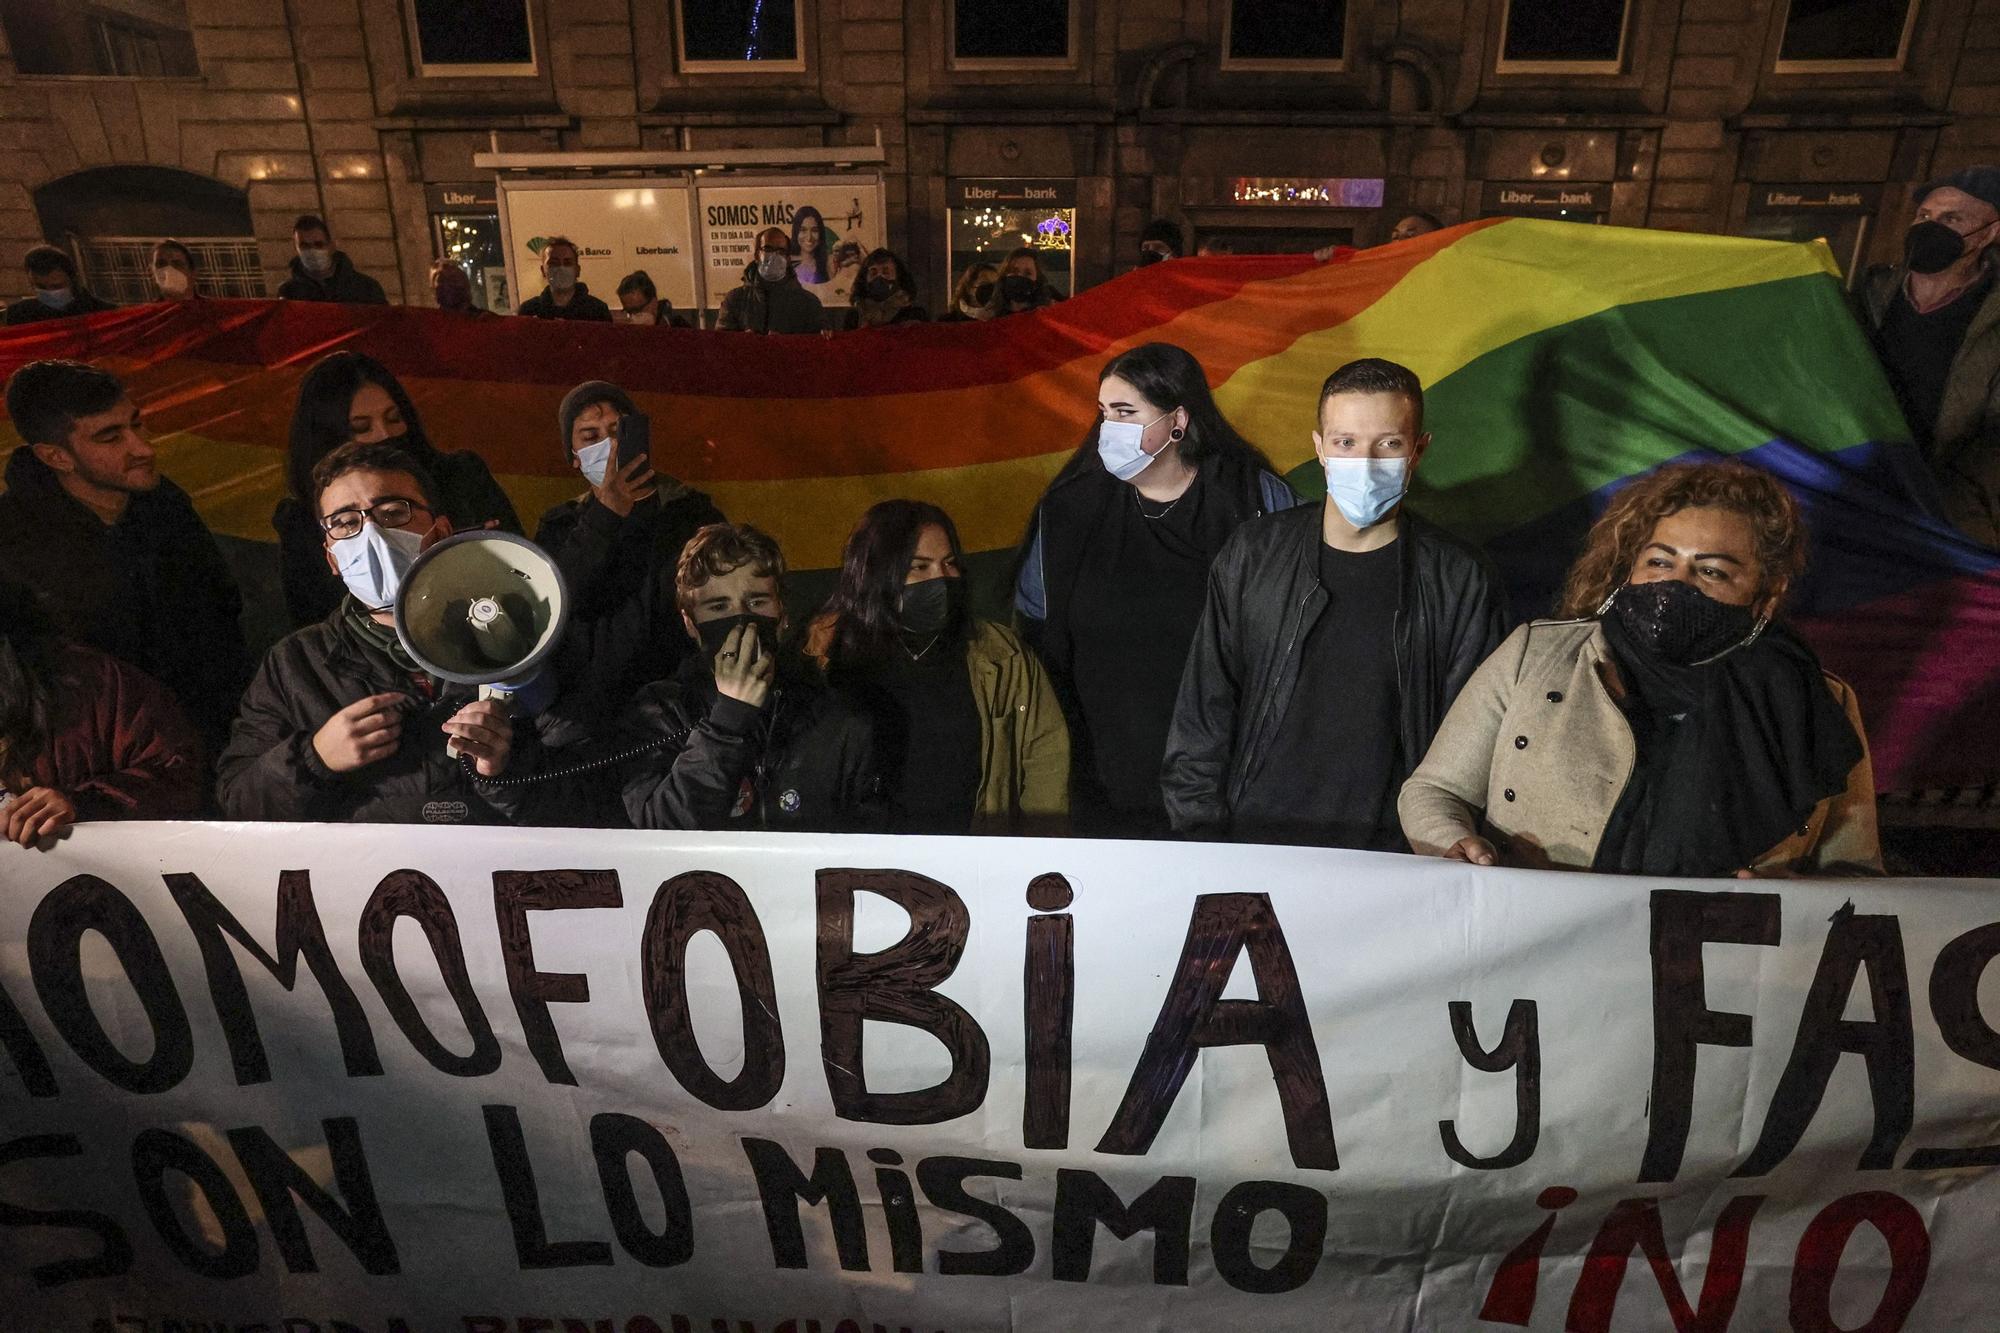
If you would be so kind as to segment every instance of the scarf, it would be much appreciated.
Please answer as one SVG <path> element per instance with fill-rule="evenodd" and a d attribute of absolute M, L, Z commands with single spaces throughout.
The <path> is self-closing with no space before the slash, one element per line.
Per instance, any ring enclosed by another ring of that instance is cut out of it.
<path fill-rule="evenodd" d="M 871 300 L 857 293 L 854 302 L 858 316 L 858 322 L 861 327 L 876 327 L 889 325 L 899 312 L 913 304 L 909 293 L 896 287 L 888 297 L 881 301 Z"/>
<path fill-rule="evenodd" d="M 1598 872 L 1690 877 L 1729 876 L 1800 830 L 1819 801 L 1841 792 L 1864 750 L 1842 707 L 1827 687 L 1817 659 L 1803 641 L 1774 622 L 1758 641 L 1701 667 L 1665 664 L 1635 641 L 1614 615 L 1599 621 L 1628 690 L 1627 711 L 1639 752 L 1632 776 L 1607 822 L 1592 868 Z"/>
<path fill-rule="evenodd" d="M 430 678 L 420 665 L 409 655 L 392 625 L 382 625 L 354 598 L 350 595 L 343 599 L 342 609 L 347 625 L 365 645 L 388 657 L 398 668 L 415 678 L 429 684 Z"/>

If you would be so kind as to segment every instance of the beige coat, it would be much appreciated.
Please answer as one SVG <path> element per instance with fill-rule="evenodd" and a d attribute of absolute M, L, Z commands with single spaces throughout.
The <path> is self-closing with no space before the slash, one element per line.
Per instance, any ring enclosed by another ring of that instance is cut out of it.
<path fill-rule="evenodd" d="M 966 648 L 969 675 L 980 718 L 981 776 L 976 798 L 972 833 L 1058 835 L 1067 831 L 1070 743 L 1067 725 L 1042 664 L 1009 628 L 978 620 Z M 834 626 L 830 616 L 820 616 L 809 626 L 803 647 L 806 655 L 825 668 Z"/>
<path fill-rule="evenodd" d="M 1609 646 L 1595 621 L 1534 621 L 1517 629 L 1475 673 L 1455 702 L 1422 762 L 1400 792 L 1398 810 L 1404 832 L 1419 854 L 1441 855 L 1462 838 L 1478 835 L 1492 840 L 1505 864 L 1536 868 L 1589 869 L 1604 829 L 1636 762 L 1636 742 L 1601 673 L 1611 667 Z M 1880 874 L 1881 868 L 1871 768 L 1861 719 L 1851 688 L 1831 674 L 1825 679 L 1862 739 L 1864 753 L 1842 793 L 1817 805 L 1803 830 L 1760 857 L 1755 868 L 1769 872 Z"/>

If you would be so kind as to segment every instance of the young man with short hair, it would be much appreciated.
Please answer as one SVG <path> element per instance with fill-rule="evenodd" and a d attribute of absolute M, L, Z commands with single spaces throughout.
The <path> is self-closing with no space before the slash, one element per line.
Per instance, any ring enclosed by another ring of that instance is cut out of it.
<path fill-rule="evenodd" d="M 20 368 L 6 384 L 6 409 L 23 442 L 6 464 L 6 493 L 0 496 L 0 571 L 40 592 L 65 635 L 143 669 L 172 691 L 201 733 L 212 759 L 225 739 L 248 670 L 239 587 L 212 534 L 183 490 L 162 475 L 141 414 L 117 378 L 95 367 L 72 361 L 37 361 Z"/>
<path fill-rule="evenodd" d="M 655 458 L 646 453 L 621 466 L 618 460 L 620 423 L 639 409 L 622 387 L 603 381 L 589 381 L 573 389 L 561 403 L 558 420 L 565 464 L 579 474 L 588 489 L 543 513 L 534 537 L 562 571 L 572 602 L 571 624 L 555 661 L 579 718 L 613 717 L 624 708 L 642 685 L 671 675 L 694 648 L 684 629 L 674 581 L 681 552 L 697 531 L 725 520 L 709 496 L 654 468 Z"/>
<path fill-rule="evenodd" d="M 200 299 L 196 286 L 194 257 L 190 247 L 175 239 L 167 238 L 155 243 L 150 256 L 150 267 L 153 283 L 162 301 L 182 302 Z"/>
<path fill-rule="evenodd" d="M 24 268 L 35 294 L 8 306 L 0 317 L 0 324 L 10 326 L 47 320 L 80 316 L 116 309 L 115 305 L 97 298 L 82 286 L 75 263 L 67 252 L 54 246 L 43 245 L 32 248 L 25 257 Z"/>
<path fill-rule="evenodd" d="M 518 823 L 527 798 L 483 781 L 525 769 L 523 751 L 536 749 L 533 727 L 515 727 L 502 701 L 477 698 L 475 688 L 430 677 L 409 656 L 394 631 L 394 600 L 416 556 L 453 531 L 420 464 L 393 443 L 349 443 L 329 454 L 313 472 L 328 564 L 345 583 L 348 593 L 327 621 L 297 631 L 274 645 L 247 691 L 231 741 L 218 765 L 218 800 L 227 818 L 347 823 Z M 446 753 L 454 742 L 465 762 Z"/>
<path fill-rule="evenodd" d="M 531 318 L 611 323 L 612 317 L 609 308 L 602 300 L 590 294 L 588 286 L 580 281 L 580 250 L 568 237 L 558 236 L 547 239 L 540 254 L 540 269 L 546 283 L 541 293 L 521 304 L 518 315 Z"/>
<path fill-rule="evenodd" d="M 676 572 L 676 590 L 686 631 L 700 646 L 672 678 L 648 685 L 638 695 L 627 725 L 635 742 L 668 740 L 662 748 L 628 766 L 623 798 L 631 822 L 639 828 L 726 830 L 872 831 L 886 827 L 887 805 L 875 760 L 872 730 L 864 711 L 827 685 L 815 667 L 793 649 L 778 647 L 786 625 L 783 604 L 784 557 L 771 537 L 748 525 L 714 524 L 700 530 L 683 550 Z"/>
<path fill-rule="evenodd" d="M 1408 483 L 1431 441 L 1422 424 L 1422 390 L 1415 374 L 1395 363 L 1369 358 L 1340 367 L 1323 385 L 1313 443 L 1326 475 L 1328 499 L 1244 523 L 1219 553 L 1211 569 L 1208 599 L 1183 675 L 1165 757 L 1162 789 L 1174 829 L 1183 835 L 1378 850 L 1406 850 L 1395 816 L 1396 793 L 1426 751 L 1450 703 L 1507 629 L 1503 595 L 1480 555 L 1402 508 Z"/>
<path fill-rule="evenodd" d="M 279 298 L 317 302 L 386 305 L 389 301 L 380 283 L 356 269 L 347 255 L 336 247 L 326 222 L 315 214 L 301 214 L 293 224 L 295 257 L 290 264 L 291 277 L 280 286 Z"/>
<path fill-rule="evenodd" d="M 829 329 L 827 314 L 819 298 L 800 283 L 794 267 L 794 248 L 790 236 L 781 228 L 771 227 L 757 234 L 754 260 L 746 267 L 742 283 L 723 297 L 715 326 L 718 330 L 792 334 L 819 333 Z"/>

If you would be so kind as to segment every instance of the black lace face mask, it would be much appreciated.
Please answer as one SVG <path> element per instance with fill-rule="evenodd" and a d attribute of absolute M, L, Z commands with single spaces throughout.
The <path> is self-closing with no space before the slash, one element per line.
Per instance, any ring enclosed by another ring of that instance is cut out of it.
<path fill-rule="evenodd" d="M 1758 619 L 1749 607 L 1726 604 L 1709 597 L 1687 583 L 1675 579 L 1641 584 L 1625 584 L 1612 595 L 1606 614 L 1614 616 L 1635 647 L 1670 665 L 1686 666 L 1705 661 L 1746 642 L 1758 628 Z"/>

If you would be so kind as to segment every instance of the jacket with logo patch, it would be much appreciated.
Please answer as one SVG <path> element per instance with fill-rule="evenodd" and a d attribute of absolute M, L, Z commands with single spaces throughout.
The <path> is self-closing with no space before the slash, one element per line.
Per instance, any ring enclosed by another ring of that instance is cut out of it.
<path fill-rule="evenodd" d="M 864 710 L 829 684 L 799 655 L 786 650 L 779 656 L 777 676 L 765 705 L 757 709 L 719 693 L 706 659 L 693 655 L 672 678 L 648 685 L 637 695 L 624 728 L 633 744 L 672 738 L 671 743 L 626 765 L 623 794 L 627 813 L 635 827 L 651 829 L 846 832 L 883 831 L 888 825 L 888 806 L 875 755 L 872 725 Z"/>

